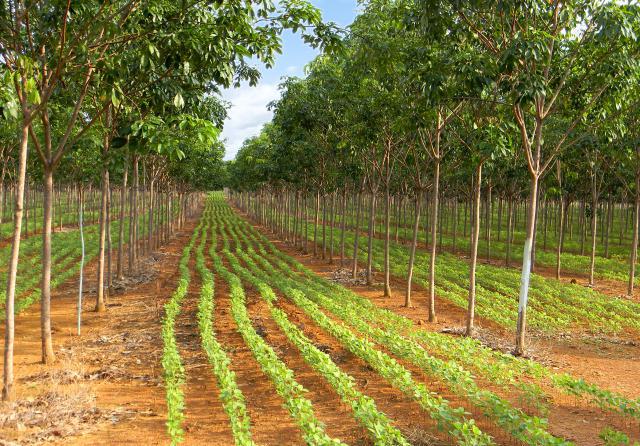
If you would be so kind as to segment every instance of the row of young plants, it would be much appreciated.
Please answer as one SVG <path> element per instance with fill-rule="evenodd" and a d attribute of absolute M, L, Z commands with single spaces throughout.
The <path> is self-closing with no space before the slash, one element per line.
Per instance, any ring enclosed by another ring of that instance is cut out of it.
<path fill-rule="evenodd" d="M 195 252 L 195 265 L 201 279 L 202 284 L 198 306 L 197 317 L 202 347 L 208 359 L 220 390 L 220 399 L 226 413 L 229 418 L 234 440 L 236 446 L 251 446 L 255 444 L 252 439 L 250 418 L 246 407 L 244 395 L 238 386 L 235 373 L 230 367 L 231 361 L 216 338 L 213 322 L 213 318 L 215 314 L 214 289 L 214 276 L 205 263 L 204 251 L 209 230 L 212 230 L 212 242 L 216 240 L 217 235 L 215 226 L 211 227 L 212 220 L 210 199 L 202 216 L 205 223 L 203 234 Z M 211 255 L 214 255 L 215 243 L 211 245 Z"/>
<path fill-rule="evenodd" d="M 78 273 L 81 253 L 81 247 L 72 233 L 66 236 L 55 239 L 52 251 L 52 271 L 51 288 L 54 289 Z M 15 314 L 19 313 L 39 300 L 41 291 L 39 287 L 42 264 L 38 254 L 29 250 L 24 255 L 31 255 L 25 258 L 18 272 L 16 292 L 17 298 L 15 305 Z M 85 242 L 91 249 L 85 253 L 85 262 L 92 260 L 97 254 L 97 227 L 92 227 L 87 231 Z M 4 318 L 4 305 L 6 290 L 0 291 L 0 318 Z M 6 272 L 3 272 L 0 276 L 1 283 L 6 283 Z"/>
<path fill-rule="evenodd" d="M 164 306 L 164 314 L 162 326 L 163 351 L 161 361 L 165 386 L 167 409 L 167 430 L 172 446 L 180 443 L 183 439 L 184 433 L 183 426 L 185 408 L 183 386 L 185 382 L 185 370 L 181 360 L 175 334 L 175 321 L 181 310 L 181 304 L 187 293 L 191 277 L 188 264 L 190 260 L 193 248 L 202 230 L 203 223 L 202 219 L 195 229 L 188 243 L 183 249 L 178 267 L 180 275 L 176 289 Z"/>
<path fill-rule="evenodd" d="M 620 298 L 606 296 L 592 289 L 575 284 L 564 283 L 532 273 L 530 285 L 530 310 L 528 314 L 529 325 L 540 331 L 554 333 L 580 325 L 597 332 L 618 333 L 627 329 L 640 330 L 640 320 L 635 316 L 640 310 L 640 305 L 632 301 Z M 519 273 L 515 270 L 487 265 L 477 265 L 476 286 L 477 314 L 507 328 L 513 328 L 516 323 Z M 446 299 L 458 306 L 466 309 L 468 302 L 468 286 L 469 266 L 465 261 L 449 254 L 441 254 L 436 261 L 436 292 L 438 296 Z M 401 278 L 406 277 L 409 258 L 407 247 L 391 242 L 390 252 L 392 273 Z M 429 280 L 429 253 L 419 249 L 416 255 L 414 274 L 415 283 L 428 288 Z M 383 240 L 373 240 L 373 267 L 382 271 L 381 260 L 383 256 Z M 361 243 L 358 255 L 361 261 L 366 261 L 366 248 Z M 345 234 L 345 240 L 352 244 L 354 234 L 348 230 Z"/>
<path fill-rule="evenodd" d="M 40 300 L 41 294 L 39 287 L 42 264 L 41 260 L 42 238 L 38 236 L 30 236 L 21 243 L 20 260 L 17 279 L 15 313 L 18 314 Z M 52 239 L 52 269 L 51 290 L 55 289 L 76 275 L 80 266 L 82 249 L 79 230 L 78 228 L 68 231 L 54 232 Z M 88 225 L 83 228 L 85 241 L 85 266 L 98 255 L 98 235 L 99 225 Z M 0 286 L 6 286 L 6 269 L 11 251 L 11 246 L 7 245 L 0 250 Z M 117 246 L 119 238 L 119 223 L 115 222 L 111 226 L 112 246 Z M 6 290 L 3 288 L 0 292 L 0 318 L 4 318 L 4 309 Z M 145 237 L 147 233 L 147 225 L 139 224 L 140 237 Z M 128 241 L 128 233 L 129 223 L 126 219 L 124 223 L 124 239 Z"/>
<path fill-rule="evenodd" d="M 365 337 L 358 336 L 345 325 L 335 322 L 320 309 L 317 304 L 307 298 L 303 292 L 296 288 L 295 284 L 284 278 L 283 272 L 270 275 L 255 264 L 253 258 L 243 251 L 236 251 L 237 255 L 243 260 L 251 272 L 260 279 L 277 287 L 297 306 L 303 310 L 317 325 L 339 340 L 343 346 L 366 362 L 393 386 L 418 403 L 437 424 L 440 429 L 453 437 L 458 444 L 465 445 L 490 445 L 494 443 L 490 436 L 480 430 L 473 419 L 468 418 L 463 408 L 452 408 L 447 400 L 432 392 L 423 384 L 416 381 L 411 372 L 400 364 L 393 358 L 375 346 L 375 344 Z M 234 232 L 233 225 L 229 224 L 226 229 Z M 243 250 L 248 247 L 244 245 Z"/>
<path fill-rule="evenodd" d="M 374 400 L 358 390 L 354 378 L 344 372 L 336 365 L 328 354 L 318 349 L 302 330 L 289 320 L 287 314 L 276 306 L 277 298 L 272 288 L 241 265 L 237 257 L 230 250 L 225 250 L 224 253 L 234 272 L 257 289 L 269 308 L 270 314 L 287 338 L 300 352 L 303 359 L 327 381 L 340 397 L 342 401 L 350 407 L 356 420 L 367 430 L 376 446 L 409 446 L 408 442 L 385 414 L 378 410 Z"/>
<path fill-rule="evenodd" d="M 289 278 L 289 287 L 299 283 L 298 288 L 304 295 L 360 333 L 387 348 L 396 355 L 419 367 L 429 375 L 443 382 L 454 394 L 469 401 L 483 411 L 483 413 L 515 438 L 532 445 L 566 445 L 571 443 L 555 437 L 547 432 L 546 420 L 529 416 L 492 392 L 479 388 L 470 373 L 451 360 L 446 362 L 431 355 L 417 343 L 392 332 L 373 327 L 359 317 L 359 312 L 348 305 L 341 305 L 328 298 L 315 287 L 312 283 Z M 279 275 L 286 274 L 285 264 L 274 263 L 278 266 L 273 267 L 265 257 L 247 248 L 246 252 L 256 261 L 260 263 L 262 268 L 273 277 Z"/>
<path fill-rule="evenodd" d="M 626 241 L 624 245 L 620 247 L 610 244 L 610 254 L 609 258 L 603 256 L 603 252 L 599 252 L 595 260 L 595 277 L 599 278 L 623 281 L 628 281 L 628 245 L 631 241 Z M 565 239 L 564 250 L 561 256 L 562 271 L 581 274 L 590 269 L 590 255 L 579 255 L 580 249 L 578 242 Z M 438 244 L 444 251 L 469 252 L 470 248 L 470 238 L 459 232 L 455 240 L 449 231 L 438 235 Z M 541 233 L 537 239 L 536 265 L 551 268 L 555 268 L 557 260 L 554 243 L 549 243 L 548 250 L 543 250 Z M 522 259 L 522 245 L 524 238 L 524 234 L 514 233 L 514 240 L 510 248 L 510 258 L 513 266 L 517 266 Z M 490 255 L 492 259 L 502 260 L 506 258 L 507 244 L 504 240 L 498 240 L 494 235 L 491 241 Z M 398 238 L 395 237 L 395 227 L 391 232 L 391 237 L 397 241 L 403 240 L 406 244 L 413 238 L 412 227 L 399 227 L 398 232 Z M 486 241 L 481 240 L 479 247 L 479 258 L 486 258 Z M 355 226 L 355 217 L 348 217 L 346 221 L 348 230 L 353 233 Z M 365 238 L 367 228 L 363 227 L 361 222 L 360 228 Z M 313 231 L 310 227 L 310 240 L 313 240 Z M 321 231 L 318 231 L 318 241 L 321 242 Z M 425 240 L 419 240 L 419 244 L 427 243 Z M 640 278 L 636 278 L 637 283 L 640 283 Z M 293 224 L 293 216 L 290 223 Z M 481 235 L 485 235 L 483 230 Z M 334 231 L 338 230 L 337 226 Z"/>
<path fill-rule="evenodd" d="M 512 385 L 529 392 L 529 399 L 536 400 L 551 398 L 551 395 L 545 395 L 543 387 L 550 387 L 569 395 L 579 397 L 604 410 L 640 419 L 640 399 L 632 399 L 566 374 L 558 374 L 533 361 L 494 351 L 482 345 L 479 341 L 469 338 L 453 338 L 444 334 L 429 332 L 415 327 L 410 320 L 387 310 L 379 308 L 368 300 L 339 285 L 323 280 L 294 259 L 281 252 L 267 239 L 248 225 L 244 225 L 242 229 L 247 229 L 256 240 L 269 247 L 269 253 L 261 251 L 262 256 L 274 255 L 287 264 L 289 269 L 301 274 L 305 278 L 327 289 L 325 295 L 342 304 L 347 302 L 357 308 L 359 315 L 374 324 L 379 324 L 386 329 L 405 334 L 419 341 L 431 350 L 435 350 L 447 358 L 454 359 L 479 372 L 482 376 L 499 385 Z"/>
<path fill-rule="evenodd" d="M 311 401 L 305 395 L 308 391 L 295 380 L 294 373 L 280 360 L 275 352 L 254 329 L 247 312 L 244 290 L 241 280 L 224 266 L 221 258 L 215 254 L 213 261 L 216 273 L 221 276 L 230 287 L 231 313 L 240 333 L 251 352 L 263 371 L 271 380 L 275 386 L 277 392 L 285 401 L 284 405 L 301 430 L 306 443 L 311 445 L 326 446 L 332 446 L 345 445 L 339 440 L 331 437 L 325 432 L 323 423 L 318 420 L 314 413 Z"/>

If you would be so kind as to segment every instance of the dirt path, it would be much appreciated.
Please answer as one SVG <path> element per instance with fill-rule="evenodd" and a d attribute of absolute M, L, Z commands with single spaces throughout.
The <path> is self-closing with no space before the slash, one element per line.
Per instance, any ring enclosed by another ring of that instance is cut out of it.
<path fill-rule="evenodd" d="M 52 319 L 55 351 L 59 362 L 49 367 L 40 364 L 39 304 L 32 305 L 16 318 L 15 370 L 16 374 L 16 404 L 2 404 L 0 413 L 3 420 L 8 412 L 17 414 L 17 419 L 9 417 L 9 422 L 0 427 L 0 438 L 20 442 L 39 440 L 48 444 L 54 442 L 75 445 L 115 444 L 122 445 L 166 445 L 164 389 L 162 385 L 160 358 L 162 351 L 161 328 L 162 306 L 174 290 L 177 278 L 176 264 L 185 242 L 196 223 L 191 222 L 178 235 L 142 264 L 141 273 L 126 280 L 124 289 L 110 296 L 107 312 L 101 314 L 93 312 L 95 297 L 95 261 L 87 266 L 83 310 L 82 336 L 76 336 L 77 277 L 52 292 Z M 4 325 L 1 326 L 0 335 L 4 340 Z"/>

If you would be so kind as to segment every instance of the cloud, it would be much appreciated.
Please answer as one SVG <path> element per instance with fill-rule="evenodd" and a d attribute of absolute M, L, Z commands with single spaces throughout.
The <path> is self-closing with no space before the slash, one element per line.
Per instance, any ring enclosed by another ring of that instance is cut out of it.
<path fill-rule="evenodd" d="M 230 89 L 223 92 L 223 98 L 232 104 L 221 137 L 226 140 L 226 154 L 225 159 L 233 159 L 245 139 L 258 134 L 265 123 L 271 120 L 273 113 L 267 109 L 268 103 L 279 98 L 280 94 L 276 84 L 263 83 L 255 87 L 245 85 L 236 89 Z"/>

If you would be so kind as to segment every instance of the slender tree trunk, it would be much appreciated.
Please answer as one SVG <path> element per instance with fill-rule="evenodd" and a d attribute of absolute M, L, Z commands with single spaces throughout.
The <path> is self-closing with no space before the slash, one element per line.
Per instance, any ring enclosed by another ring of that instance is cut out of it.
<path fill-rule="evenodd" d="M 327 196 L 325 192 L 322 197 L 322 259 L 325 260 L 327 256 L 326 234 L 327 212 Z"/>
<path fill-rule="evenodd" d="M 452 251 L 455 255 L 456 252 L 457 244 L 458 217 L 458 200 L 456 197 L 453 202 L 453 220 L 452 243 Z"/>
<path fill-rule="evenodd" d="M 2 400 L 8 401 L 14 398 L 13 384 L 14 380 L 13 366 L 14 358 L 15 312 L 15 293 L 21 237 L 25 189 L 26 169 L 28 146 L 28 117 L 22 123 L 18 163 L 18 172 L 16 183 L 14 206 L 14 219 L 11 254 L 7 270 L 7 280 L 5 308 L 5 329 L 3 383 Z"/>
<path fill-rule="evenodd" d="M 612 198 L 611 194 L 608 194 L 606 220 L 604 235 L 604 257 L 609 259 L 609 245 L 611 228 L 613 221 L 613 205 Z"/>
<path fill-rule="evenodd" d="M 388 171 L 385 186 L 385 235 L 384 258 L 384 297 L 391 297 L 390 276 L 390 258 L 389 254 L 390 246 L 390 213 L 391 199 L 389 187 L 390 177 L 390 172 Z M 388 166 L 386 170 L 389 170 Z"/>
<path fill-rule="evenodd" d="M 336 192 L 334 191 L 331 195 L 330 221 L 329 232 L 330 232 L 329 237 L 329 246 L 330 244 L 329 253 L 329 263 L 332 264 L 334 259 L 334 236 L 335 216 Z"/>
<path fill-rule="evenodd" d="M 357 279 L 358 269 L 358 264 L 359 234 L 360 222 L 362 207 L 362 202 L 363 198 L 362 196 L 362 192 L 359 192 L 357 196 L 357 206 L 355 228 L 354 234 L 353 257 L 353 262 L 352 275 L 353 279 Z"/>
<path fill-rule="evenodd" d="M 565 202 L 564 195 L 561 194 L 560 197 L 558 223 L 559 226 L 558 239 L 556 250 L 556 279 L 560 281 L 561 275 L 561 257 L 563 244 L 564 234 L 565 207 Z"/>
<path fill-rule="evenodd" d="M 370 197 L 369 221 L 368 234 L 367 262 L 366 275 L 366 282 L 368 286 L 373 284 L 372 268 L 373 254 L 373 241 L 375 221 L 376 192 L 373 188 Z"/>
<path fill-rule="evenodd" d="M 320 205 L 320 191 L 316 191 L 314 215 L 314 239 L 313 254 L 316 258 L 318 254 L 318 227 L 319 223 Z"/>
<path fill-rule="evenodd" d="M 412 285 L 413 272 L 415 260 L 416 248 L 418 243 L 419 227 L 420 211 L 421 201 L 422 201 L 420 192 L 416 192 L 414 210 L 415 208 L 412 238 L 412 243 L 410 249 L 409 265 L 408 266 L 407 283 L 404 307 L 412 307 L 411 297 Z"/>
<path fill-rule="evenodd" d="M 101 312 L 106 310 L 104 295 L 105 255 L 106 218 L 107 214 L 107 200 L 109 177 L 108 167 L 104 166 L 102 173 L 102 184 L 101 203 L 99 229 L 98 261 L 97 272 L 96 299 L 95 312 Z"/>
<path fill-rule="evenodd" d="M 636 184 L 635 199 L 633 217 L 633 228 L 632 241 L 629 270 L 629 278 L 627 292 L 627 296 L 633 296 L 635 283 L 635 277 L 637 257 L 639 230 L 640 208 L 640 168 L 636 168 Z"/>
<path fill-rule="evenodd" d="M 118 248 L 116 275 L 119 280 L 124 279 L 123 266 L 123 259 L 124 231 L 126 194 L 128 175 L 128 167 L 126 165 L 123 176 L 122 188 L 120 192 L 119 225 Z"/>
<path fill-rule="evenodd" d="M 437 322 L 437 319 L 435 309 L 435 292 L 436 260 L 437 248 L 436 244 L 437 228 L 439 205 L 439 192 L 440 170 L 440 159 L 436 159 L 434 166 L 432 197 L 431 237 L 430 256 L 429 283 L 428 317 L 429 322 Z"/>
<path fill-rule="evenodd" d="M 596 178 L 592 178 L 592 204 L 591 227 L 591 246 L 590 263 L 589 282 L 589 286 L 594 286 L 595 256 L 596 258 L 597 226 L 597 216 L 598 198 L 598 194 L 596 182 Z"/>
<path fill-rule="evenodd" d="M 342 199 L 342 207 L 341 205 L 342 211 L 341 219 L 340 238 L 340 267 L 343 268 L 344 266 L 345 244 L 345 231 L 346 227 L 345 226 L 347 214 L 347 191 L 346 186 L 343 190 Z"/>
<path fill-rule="evenodd" d="M 42 261 L 41 322 L 42 352 L 42 363 L 47 364 L 55 362 L 55 357 L 52 340 L 50 307 L 51 301 L 51 249 L 52 227 L 52 214 L 53 182 L 53 168 L 49 166 L 45 166 L 44 171 L 44 199 L 43 206 L 44 210 L 43 223 Z"/>
<path fill-rule="evenodd" d="M 472 212 L 471 245 L 470 281 L 468 300 L 468 305 L 466 331 L 466 336 L 474 336 L 474 330 L 475 309 L 476 295 L 476 273 L 478 244 L 480 228 L 481 183 L 482 179 L 482 162 L 476 168 L 476 172 L 474 196 L 474 208 Z"/>
<path fill-rule="evenodd" d="M 113 283 L 112 280 L 112 248 L 111 225 L 111 189 L 110 182 L 108 182 L 107 196 L 106 217 L 106 245 L 107 267 L 107 289 L 108 291 L 107 298 L 109 298 L 109 293 L 111 292 Z"/>
<path fill-rule="evenodd" d="M 81 332 L 82 305 L 83 299 L 84 273 L 85 251 L 84 229 L 83 214 L 83 207 L 82 196 L 83 194 L 82 185 L 80 185 L 79 194 L 80 199 L 78 209 L 78 215 L 81 249 L 81 254 L 79 276 L 79 283 L 77 307 L 77 335 L 80 336 Z"/>
<path fill-rule="evenodd" d="M 513 200 L 511 196 L 508 198 L 507 221 L 506 249 L 506 258 L 505 263 L 508 268 L 510 266 L 511 256 L 511 250 L 513 235 L 513 212 L 514 214 L 513 205 Z"/>
<path fill-rule="evenodd" d="M 581 202 L 580 229 L 581 234 L 580 247 L 580 255 L 584 255 L 585 253 L 585 246 L 586 228 L 586 224 L 585 203 L 583 199 Z"/>
<path fill-rule="evenodd" d="M 535 226 L 539 176 L 535 175 L 531 175 L 530 185 L 531 189 L 529 203 L 529 211 L 527 217 L 526 237 L 523 252 L 523 258 L 519 299 L 516 339 L 516 344 L 514 354 L 520 356 L 524 354 L 525 346 L 526 318 L 528 299 L 529 284 L 531 272 L 531 257 Z"/>

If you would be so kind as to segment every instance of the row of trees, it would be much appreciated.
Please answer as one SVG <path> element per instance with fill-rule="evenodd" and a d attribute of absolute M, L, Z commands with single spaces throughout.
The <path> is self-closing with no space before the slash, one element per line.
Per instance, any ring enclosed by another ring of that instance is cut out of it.
<path fill-rule="evenodd" d="M 412 276 L 421 215 L 426 204 L 429 221 L 439 222 L 442 196 L 455 203 L 470 202 L 470 269 L 467 334 L 473 334 L 475 306 L 475 273 L 483 214 L 486 221 L 496 201 L 525 208 L 522 266 L 515 354 L 524 353 L 529 282 L 541 203 L 552 203 L 558 215 L 557 272 L 558 277 L 568 217 L 573 203 L 579 202 L 588 218 L 591 247 L 591 284 L 595 262 L 600 202 L 605 195 L 614 210 L 632 203 L 634 212 L 631 236 L 629 292 L 633 290 L 636 259 L 640 197 L 640 149 L 638 129 L 638 64 L 640 16 L 636 5 L 606 0 L 512 2 L 433 0 L 368 0 L 352 26 L 341 53 L 320 55 L 309 67 L 307 79 L 287 79 L 282 85 L 282 97 L 273 104 L 274 118 L 258 137 L 248 140 L 229 169 L 231 187 L 258 208 L 288 209 L 294 216 L 302 200 L 313 200 L 316 221 L 326 197 L 339 196 L 343 210 L 348 196 L 354 204 L 356 222 L 360 221 L 364 198 L 369 213 L 367 277 L 371 278 L 371 246 L 377 208 L 382 209 L 384 248 L 384 294 L 391 294 L 389 258 L 393 198 L 413 201 L 413 228 L 405 303 L 410 306 Z M 437 243 L 431 243 L 428 320 L 436 321 L 435 295 Z M 430 240 L 438 239 L 438 224 L 430 224 Z"/>
<path fill-rule="evenodd" d="M 119 195 L 118 217 L 123 221 L 128 208 L 133 225 L 129 235 L 130 262 L 135 261 L 139 212 L 148 214 L 147 247 L 152 250 L 155 208 L 172 209 L 193 201 L 190 192 L 215 188 L 221 180 L 223 147 L 217 138 L 227 112 L 217 95 L 219 89 L 244 82 L 256 83 L 260 72 L 248 63 L 251 58 L 270 66 L 281 49 L 281 34 L 284 29 L 300 30 L 305 41 L 315 45 L 333 44 L 336 40 L 332 26 L 323 24 L 318 10 L 303 0 L 247 2 L 217 2 L 149 0 L 27 2 L 23 0 L 1 0 L 0 7 L 0 156 L 3 162 L 1 185 L 8 178 L 14 207 L 11 256 L 7 276 L 3 399 L 12 398 L 15 290 L 27 184 L 40 195 L 34 200 L 41 205 L 42 261 L 41 295 L 42 361 L 49 364 L 55 360 L 51 333 L 50 310 L 51 286 L 51 248 L 54 202 L 64 188 L 91 184 L 100 189 L 97 311 L 104 310 L 105 255 L 113 196 Z"/>

